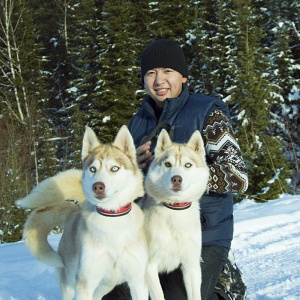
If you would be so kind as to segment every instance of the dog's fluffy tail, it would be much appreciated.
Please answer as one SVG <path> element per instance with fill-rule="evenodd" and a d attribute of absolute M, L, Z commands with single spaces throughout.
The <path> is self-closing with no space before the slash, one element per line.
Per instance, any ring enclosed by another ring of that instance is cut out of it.
<path fill-rule="evenodd" d="M 18 206 L 26 208 L 34 208 L 42 206 L 51 204 L 56 202 L 60 202 L 68 199 L 72 200 L 76 200 L 82 206 L 85 200 L 85 197 L 83 193 L 81 181 L 82 174 L 82 170 L 75 169 L 71 169 L 66 171 L 61 172 L 54 176 L 46 179 L 41 182 L 25 197 L 16 201 L 15 204 Z"/>
<path fill-rule="evenodd" d="M 55 252 L 48 242 L 47 237 L 50 232 L 55 226 L 62 225 L 62 226 L 69 220 L 78 212 L 80 208 L 76 205 L 67 201 L 62 202 L 49 205 L 35 209 L 30 215 L 24 226 L 23 237 L 27 246 L 32 254 L 38 259 L 43 262 L 51 266 L 56 267 L 63 267 L 63 263 L 62 259 L 57 252 Z"/>

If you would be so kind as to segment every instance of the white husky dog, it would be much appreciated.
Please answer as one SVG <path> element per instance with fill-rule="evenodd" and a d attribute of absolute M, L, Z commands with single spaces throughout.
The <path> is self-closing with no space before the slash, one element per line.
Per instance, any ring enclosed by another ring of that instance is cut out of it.
<path fill-rule="evenodd" d="M 104 145 L 99 142 L 95 134 L 90 128 L 86 128 L 83 140 L 82 150 L 83 172 L 76 170 L 61 173 L 47 180 L 26 197 L 17 201 L 17 205 L 28 207 L 39 206 L 30 216 L 25 225 L 24 232 L 25 242 L 34 255 L 39 259 L 58 268 L 62 293 L 64 300 L 78 299 L 85 300 L 100 299 L 117 285 L 123 282 L 128 282 L 133 300 L 148 300 L 148 290 L 146 282 L 147 252 L 147 244 L 144 229 L 144 216 L 139 206 L 134 203 L 135 199 L 144 195 L 143 182 L 143 176 L 136 162 L 136 152 L 132 137 L 125 125 L 119 131 L 112 145 Z M 57 254 L 49 245 L 46 238 L 52 227 L 59 224 L 64 224 L 64 230 Z M 71 203 L 62 200 L 73 194 L 79 196 L 82 209 Z M 82 200 L 82 189 L 87 201 Z M 48 201 L 41 198 L 45 196 Z"/>
<path fill-rule="evenodd" d="M 200 291 L 202 278 L 200 265 L 202 242 L 200 219 L 199 200 L 207 188 L 209 173 L 205 158 L 205 152 L 202 139 L 199 131 L 194 132 L 187 144 L 180 144 L 172 143 L 166 131 L 162 130 L 158 138 L 155 150 L 155 158 L 151 163 L 145 181 L 145 188 L 148 198 L 144 203 L 145 223 L 148 242 L 149 260 L 147 270 L 147 277 L 151 300 L 160 300 L 165 298 L 159 280 L 158 274 L 162 272 L 170 272 L 181 266 L 185 286 L 189 300 L 197 300 L 201 299 Z"/>

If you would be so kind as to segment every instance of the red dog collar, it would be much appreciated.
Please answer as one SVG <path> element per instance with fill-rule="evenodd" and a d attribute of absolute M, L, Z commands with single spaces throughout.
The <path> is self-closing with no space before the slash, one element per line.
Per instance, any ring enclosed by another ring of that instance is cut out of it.
<path fill-rule="evenodd" d="M 162 204 L 166 207 L 170 209 L 177 210 L 183 210 L 189 208 L 191 206 L 192 202 L 188 202 L 176 203 L 169 203 L 163 202 Z"/>
<path fill-rule="evenodd" d="M 106 210 L 101 208 L 97 206 L 96 207 L 97 212 L 102 215 L 104 216 L 115 217 L 122 216 L 128 214 L 131 210 L 131 203 L 129 203 L 119 209 L 115 211 L 113 210 Z"/>

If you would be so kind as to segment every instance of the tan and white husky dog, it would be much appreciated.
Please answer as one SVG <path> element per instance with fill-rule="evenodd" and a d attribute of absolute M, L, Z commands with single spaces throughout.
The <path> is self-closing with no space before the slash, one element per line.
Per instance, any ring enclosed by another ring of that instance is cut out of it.
<path fill-rule="evenodd" d="M 166 131 L 162 130 L 158 138 L 155 150 L 155 158 L 151 163 L 145 181 L 145 190 L 148 197 L 144 202 L 145 224 L 148 242 L 149 260 L 147 270 L 147 278 L 151 299 L 156 300 L 165 299 L 160 284 L 158 274 L 162 272 L 170 272 L 181 266 L 188 300 L 197 300 L 201 299 L 200 291 L 202 278 L 200 264 L 201 257 L 202 239 L 200 220 L 199 200 L 207 188 L 209 173 L 205 158 L 205 151 L 199 130 L 194 132 L 187 144 L 180 144 L 172 143 Z"/>
<path fill-rule="evenodd" d="M 59 274 L 63 300 L 79 299 L 84 300 L 100 299 L 117 285 L 123 282 L 128 282 L 133 300 L 148 300 L 148 290 L 146 282 L 147 246 L 144 229 L 144 214 L 134 200 L 144 195 L 143 182 L 143 176 L 136 162 L 136 152 L 132 138 L 127 127 L 123 126 L 119 131 L 112 145 L 104 145 L 99 142 L 95 134 L 90 128 L 86 128 L 83 140 L 82 151 L 83 171 L 75 170 L 64 172 L 46 180 L 39 185 L 26 197 L 16 202 L 19 206 L 28 207 L 39 207 L 32 212 L 25 225 L 24 232 L 24 239 L 31 252 L 40 260 L 56 267 Z M 63 223 L 64 229 L 57 253 L 50 247 L 47 241 L 47 236 L 53 226 Z M 72 196 L 81 203 L 82 209 L 71 203 L 63 201 Z"/>

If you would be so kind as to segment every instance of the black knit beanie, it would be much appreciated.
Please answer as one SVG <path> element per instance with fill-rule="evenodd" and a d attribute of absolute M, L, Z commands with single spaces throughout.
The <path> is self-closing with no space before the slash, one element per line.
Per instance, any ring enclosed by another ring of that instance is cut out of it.
<path fill-rule="evenodd" d="M 148 45 L 145 49 L 141 57 L 141 75 L 142 83 L 145 74 L 149 70 L 156 68 L 170 68 L 175 70 L 180 73 L 183 77 L 188 78 L 188 68 L 182 48 L 174 41 L 165 39 L 161 39 L 153 42 Z"/>

